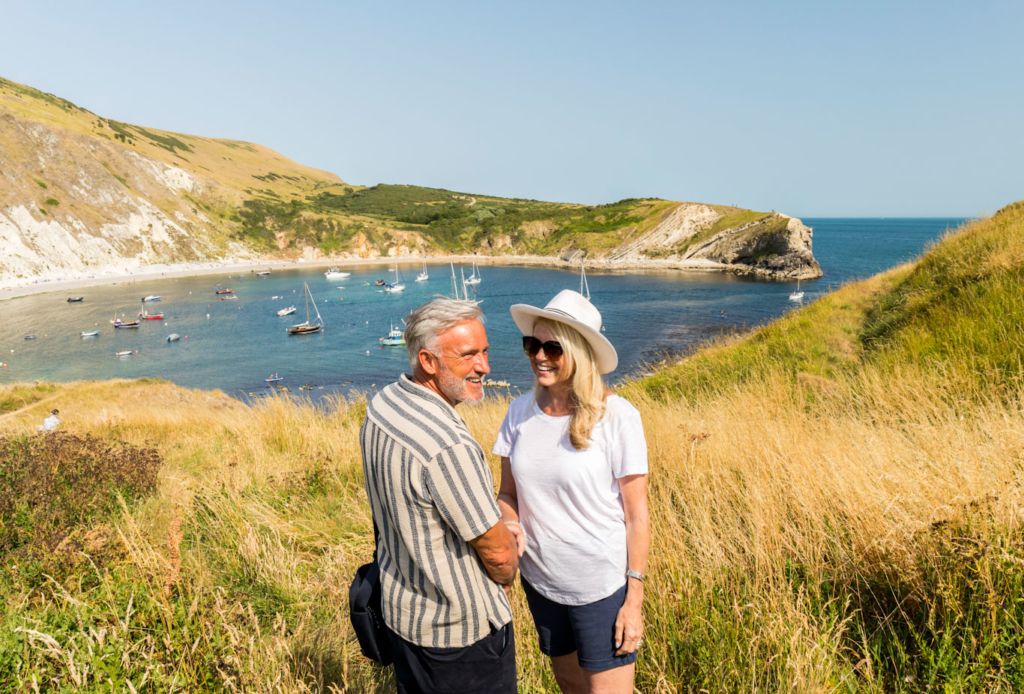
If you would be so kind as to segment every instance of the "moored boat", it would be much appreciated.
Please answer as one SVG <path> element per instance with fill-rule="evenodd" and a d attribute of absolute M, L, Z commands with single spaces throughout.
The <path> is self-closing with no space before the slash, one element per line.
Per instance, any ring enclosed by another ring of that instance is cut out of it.
<path fill-rule="evenodd" d="M 318 332 L 322 329 L 324 324 L 322 319 L 315 304 L 315 300 L 312 301 L 314 310 L 318 319 L 318 324 L 312 324 L 310 320 L 309 308 L 309 304 L 312 299 L 311 293 L 306 282 L 304 284 L 304 289 L 306 300 L 306 307 L 307 319 L 305 322 L 292 326 L 286 330 L 289 334 L 294 335 L 310 334 Z"/>
<path fill-rule="evenodd" d="M 180 335 L 176 333 L 171 333 L 167 338 L 167 342 L 172 342 L 177 341 L 180 339 Z"/>
<path fill-rule="evenodd" d="M 83 297 L 79 296 L 80 297 L 68 297 L 67 300 L 68 303 L 74 303 L 81 302 L 83 301 Z"/>
<path fill-rule="evenodd" d="M 329 280 L 345 278 L 349 277 L 351 273 L 347 272 L 344 272 L 334 266 L 324 273 L 327 280 Z"/>
<path fill-rule="evenodd" d="M 218 289 L 214 292 L 218 295 L 231 294 L 233 293 L 233 289 L 228 288 L 229 289 Z"/>
<path fill-rule="evenodd" d="M 406 344 L 403 331 L 395 327 L 392 322 L 390 331 L 387 337 L 379 338 L 380 343 L 384 346 L 400 346 Z"/>
<path fill-rule="evenodd" d="M 125 351 L 121 351 L 115 352 L 115 356 L 120 357 L 122 357 L 131 356 L 132 352 L 131 350 L 123 350 Z"/>
<path fill-rule="evenodd" d="M 118 329 L 133 328 L 137 328 L 141 325 L 139 320 L 129 322 L 125 322 L 119 321 L 114 323 L 114 327 Z"/>
<path fill-rule="evenodd" d="M 82 332 L 80 333 L 80 337 L 92 337 L 100 335 L 98 330 L 94 330 L 92 331 L 88 331 Z"/>
<path fill-rule="evenodd" d="M 276 311 L 278 316 L 286 316 L 295 313 L 297 309 L 293 306 Z"/>
<path fill-rule="evenodd" d="M 162 301 L 162 296 L 158 295 L 150 295 L 141 299 L 142 302 L 155 302 Z"/>

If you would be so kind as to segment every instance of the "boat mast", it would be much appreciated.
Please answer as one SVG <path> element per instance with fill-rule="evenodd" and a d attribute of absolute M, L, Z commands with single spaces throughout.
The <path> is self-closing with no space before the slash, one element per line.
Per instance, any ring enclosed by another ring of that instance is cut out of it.
<path fill-rule="evenodd" d="M 585 255 L 581 263 L 581 277 L 580 294 L 589 300 L 590 298 L 589 286 L 586 278 L 585 271 Z"/>

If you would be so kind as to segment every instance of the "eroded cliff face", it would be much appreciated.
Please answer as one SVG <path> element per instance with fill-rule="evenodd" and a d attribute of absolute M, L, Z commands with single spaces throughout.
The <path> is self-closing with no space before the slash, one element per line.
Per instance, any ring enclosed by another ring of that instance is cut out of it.
<path fill-rule="evenodd" d="M 729 225 L 726 213 L 710 205 L 695 203 L 680 203 L 665 214 L 663 219 L 647 231 L 595 259 L 609 265 L 631 266 L 656 261 L 660 264 L 684 264 L 702 262 L 724 265 L 737 272 L 758 274 L 781 279 L 810 279 L 822 276 L 822 271 L 812 252 L 812 230 L 796 218 L 774 212 L 759 216 L 750 212 L 754 219 Z"/>
<path fill-rule="evenodd" d="M 229 252 L 250 255 L 242 246 L 216 245 L 211 240 L 216 234 L 209 220 L 187 197 L 206 194 L 203 182 L 185 170 L 115 144 L 59 127 L 23 119 L 0 106 L 0 275 L 23 277 L 115 267 L 130 268 L 151 264 L 197 260 Z"/>

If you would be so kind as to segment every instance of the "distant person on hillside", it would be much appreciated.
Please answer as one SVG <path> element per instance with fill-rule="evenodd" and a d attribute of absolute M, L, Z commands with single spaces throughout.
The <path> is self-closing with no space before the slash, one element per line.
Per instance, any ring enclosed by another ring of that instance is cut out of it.
<path fill-rule="evenodd" d="M 603 334 L 600 312 L 585 298 L 573 290 L 563 290 L 542 309 L 520 303 L 511 307 L 512 317 L 523 335 L 523 346 L 535 375 L 535 390 L 512 401 L 492 452 L 501 457 L 501 481 L 498 500 L 505 523 L 515 532 L 521 554 L 521 579 L 538 633 L 541 651 L 550 657 L 558 686 L 566 693 L 630 694 L 634 689 L 635 664 L 643 633 L 642 606 L 650 533 L 647 494 L 647 450 L 640 414 L 630 403 L 607 390 L 601 376 L 617 368 L 617 352 Z"/>
<path fill-rule="evenodd" d="M 381 611 L 391 636 L 398 693 L 515 694 L 517 688 L 512 611 L 505 592 L 515 579 L 518 563 L 516 539 L 503 521 L 493 493 L 493 479 L 483 451 L 454 407 L 459 403 L 479 401 L 483 396 L 483 378 L 489 371 L 487 338 L 479 307 L 440 297 L 421 306 L 407 315 L 405 334 L 412 375 L 404 375 L 371 398 L 360 434 L 366 489 L 377 531 L 376 560 L 380 568 Z"/>
<path fill-rule="evenodd" d="M 57 416 L 59 413 L 58 409 L 51 410 L 50 417 L 45 418 L 43 423 L 39 428 L 40 431 L 48 432 L 56 429 L 60 425 L 60 421 Z"/>

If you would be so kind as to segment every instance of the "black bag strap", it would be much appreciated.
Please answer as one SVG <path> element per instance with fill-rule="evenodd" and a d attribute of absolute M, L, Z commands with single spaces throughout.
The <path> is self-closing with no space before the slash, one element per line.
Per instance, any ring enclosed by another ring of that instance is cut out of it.
<path fill-rule="evenodd" d="M 366 572 L 355 596 L 355 604 L 364 607 L 369 604 L 372 593 L 379 581 L 380 567 L 377 555 L 377 545 L 379 538 L 379 532 L 374 519 L 373 524 L 375 541 L 373 559 Z"/>

